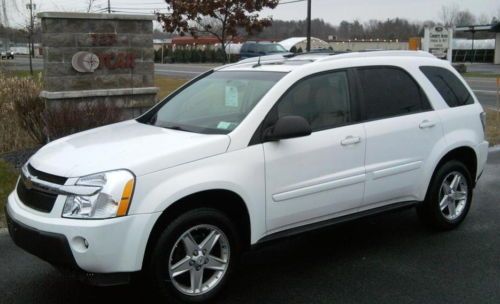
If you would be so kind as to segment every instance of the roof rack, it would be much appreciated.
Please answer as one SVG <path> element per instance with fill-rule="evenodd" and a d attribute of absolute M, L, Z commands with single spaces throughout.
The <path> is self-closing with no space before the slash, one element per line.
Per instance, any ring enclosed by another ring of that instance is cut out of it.
<path fill-rule="evenodd" d="M 427 52 L 421 51 L 413 51 L 389 50 L 387 51 L 377 51 L 359 52 L 355 52 L 340 54 L 334 56 L 330 56 L 319 59 L 317 62 L 323 62 L 333 60 L 345 59 L 356 58 L 379 57 L 411 57 L 432 58 L 436 58 L 435 56 Z"/>

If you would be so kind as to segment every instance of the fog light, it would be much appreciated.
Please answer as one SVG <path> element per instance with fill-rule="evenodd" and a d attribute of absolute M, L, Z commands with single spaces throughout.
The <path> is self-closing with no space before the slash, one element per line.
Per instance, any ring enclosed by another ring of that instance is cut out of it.
<path fill-rule="evenodd" d="M 88 240 L 82 237 L 78 236 L 78 237 L 73 238 L 72 243 L 72 247 L 75 251 L 83 253 L 83 252 L 87 251 L 90 245 L 89 244 Z"/>

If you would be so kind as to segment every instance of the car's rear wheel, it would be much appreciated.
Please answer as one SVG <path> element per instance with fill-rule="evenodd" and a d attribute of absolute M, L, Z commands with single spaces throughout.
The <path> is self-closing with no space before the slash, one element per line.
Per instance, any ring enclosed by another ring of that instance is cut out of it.
<path fill-rule="evenodd" d="M 465 218 L 470 208 L 472 199 L 473 185 L 471 175 L 466 166 L 458 161 L 449 161 L 439 168 L 433 178 L 427 194 L 426 200 L 417 209 L 419 215 L 422 220 L 433 228 L 441 230 L 448 230 L 457 227 Z"/>
<path fill-rule="evenodd" d="M 174 299 L 186 302 L 200 302 L 212 299 L 221 291 L 232 271 L 239 252 L 239 242 L 235 227 L 225 214 L 217 210 L 205 208 L 190 211 L 180 216 L 169 225 L 161 235 L 153 252 L 151 260 L 151 275 L 162 296 L 170 301 Z"/>

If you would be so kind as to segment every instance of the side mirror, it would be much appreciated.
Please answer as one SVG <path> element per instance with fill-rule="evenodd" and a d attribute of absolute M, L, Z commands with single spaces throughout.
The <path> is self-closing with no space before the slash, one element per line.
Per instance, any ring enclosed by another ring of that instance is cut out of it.
<path fill-rule="evenodd" d="M 272 126 L 265 130 L 264 135 L 264 141 L 278 141 L 283 139 L 287 139 L 301 137 L 310 135 L 312 132 L 311 126 L 306 119 L 300 116 L 285 116 L 278 119 L 274 126 Z"/>

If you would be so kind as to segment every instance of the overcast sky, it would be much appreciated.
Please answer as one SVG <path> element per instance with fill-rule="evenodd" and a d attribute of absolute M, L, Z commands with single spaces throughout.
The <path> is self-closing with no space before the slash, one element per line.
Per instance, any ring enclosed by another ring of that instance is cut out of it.
<path fill-rule="evenodd" d="M 438 20 L 438 12 L 443 5 L 458 4 L 460 8 L 469 10 L 477 16 L 484 14 L 490 20 L 495 15 L 500 14 L 500 0 L 495 0 L 312 0 L 312 10 L 313 18 L 321 18 L 335 25 L 344 20 L 351 21 L 357 19 L 362 22 L 372 19 L 405 18 L 413 21 Z M 167 7 L 163 0 L 111 0 L 112 9 L 118 11 L 147 13 L 157 9 Z M 306 1 L 296 3 L 279 5 L 275 10 L 267 10 L 262 13 L 263 16 L 273 15 L 274 19 L 289 20 L 304 19 L 306 14 Z M 89 0 L 33 0 L 38 6 L 38 11 L 84 11 Z M 107 0 L 95 0 L 94 10 L 107 7 Z M 292 0 L 281 0 L 285 2 Z M 20 20 L 14 23 L 21 23 Z"/>

